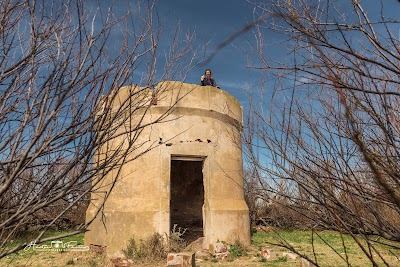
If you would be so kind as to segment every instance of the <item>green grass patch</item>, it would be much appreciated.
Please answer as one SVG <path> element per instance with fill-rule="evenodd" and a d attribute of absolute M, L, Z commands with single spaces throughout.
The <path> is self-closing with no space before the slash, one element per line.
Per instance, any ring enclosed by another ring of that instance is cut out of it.
<path fill-rule="evenodd" d="M 43 267 L 47 266 L 58 267 L 72 266 L 89 267 L 96 267 L 105 266 L 110 261 L 103 255 L 99 255 L 86 251 L 64 251 L 61 249 L 58 251 L 43 251 L 31 248 L 27 250 L 23 249 L 17 252 L 0 259 L 0 266 L 22 266 Z M 82 233 L 76 235 L 57 239 L 57 241 L 62 241 L 64 244 L 73 241 L 72 245 L 84 245 L 84 234 Z M 13 246 L 34 240 L 38 233 L 32 233 L 20 237 L 13 240 L 13 242 L 6 247 L 11 249 Z M 67 233 L 70 231 L 50 231 L 43 236 L 45 237 L 49 237 Z M 51 246 L 51 241 L 38 244 Z"/>
<path fill-rule="evenodd" d="M 368 243 L 365 237 L 361 236 L 356 236 L 357 242 L 351 235 L 341 235 L 340 233 L 332 231 L 317 231 L 317 232 L 296 230 L 292 231 L 283 230 L 279 231 L 259 232 L 252 235 L 252 243 L 259 248 L 262 247 L 275 247 L 281 252 L 289 250 L 277 246 L 279 245 L 287 245 L 291 246 L 299 252 L 318 262 L 321 266 L 347 266 L 347 259 L 352 266 L 372 266 L 368 258 L 357 243 L 358 241 L 368 252 L 371 248 L 372 256 L 380 265 L 385 266 L 384 260 L 391 266 L 400 266 L 400 250 L 394 249 L 391 245 L 400 247 L 400 243 L 392 242 L 376 237 L 368 237 Z M 274 264 L 278 263 L 274 261 Z"/>
<path fill-rule="evenodd" d="M 23 244 L 33 242 L 40 232 L 32 232 L 30 233 L 26 233 L 23 235 L 15 238 L 10 242 L 3 249 L 7 250 Z M 18 259 L 32 256 L 33 255 L 43 254 L 41 251 L 33 249 L 33 247 L 22 249 L 15 253 L 6 256 L 5 258 L 14 259 Z M 65 243 L 72 241 L 77 242 L 77 245 L 84 245 L 84 233 L 58 239 L 56 240 Z M 59 235 L 68 233 L 68 231 L 49 231 L 44 234 L 42 238 L 46 238 Z M 50 246 L 52 241 L 48 241 L 40 244 L 40 246 L 45 245 Z M 55 257 L 51 254 L 47 254 L 42 256 L 50 259 Z"/>

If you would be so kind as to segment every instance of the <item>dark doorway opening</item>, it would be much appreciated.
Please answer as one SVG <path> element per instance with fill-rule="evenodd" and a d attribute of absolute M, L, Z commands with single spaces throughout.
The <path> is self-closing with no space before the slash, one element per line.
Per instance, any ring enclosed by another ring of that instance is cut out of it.
<path fill-rule="evenodd" d="M 183 159 L 172 159 L 171 162 L 170 185 L 170 226 L 172 230 L 175 224 L 179 227 L 187 229 L 183 237 L 189 243 L 203 236 L 203 219 L 202 208 L 204 201 L 204 189 L 202 167 L 203 169 L 203 158 L 185 158 Z"/>

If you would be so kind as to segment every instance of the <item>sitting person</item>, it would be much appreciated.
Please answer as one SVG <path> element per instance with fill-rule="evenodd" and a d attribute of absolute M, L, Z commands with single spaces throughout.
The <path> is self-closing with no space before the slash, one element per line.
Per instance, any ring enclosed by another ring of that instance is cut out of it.
<path fill-rule="evenodd" d="M 213 86 L 219 88 L 216 83 L 215 79 L 213 78 L 212 73 L 210 69 L 208 69 L 205 71 L 205 75 L 202 75 L 201 78 L 201 85 L 204 86 Z"/>

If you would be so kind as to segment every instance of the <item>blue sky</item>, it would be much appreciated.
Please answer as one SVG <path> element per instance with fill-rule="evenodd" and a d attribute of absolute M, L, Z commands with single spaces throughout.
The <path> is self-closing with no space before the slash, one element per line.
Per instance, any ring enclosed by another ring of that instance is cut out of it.
<path fill-rule="evenodd" d="M 247 0 L 157 0 L 156 7 L 163 29 L 161 46 L 167 48 L 179 20 L 182 32 L 196 32 L 195 44 L 200 47 L 208 43 L 207 49 L 208 55 L 220 44 L 230 36 L 240 30 L 245 25 L 254 20 L 253 14 L 254 8 Z M 259 90 L 260 71 L 249 68 L 249 63 L 246 59 L 246 53 L 256 61 L 258 56 L 250 54 L 255 52 L 250 45 L 255 43 L 253 33 L 249 31 L 235 39 L 232 43 L 222 49 L 206 64 L 194 68 L 189 74 L 185 82 L 198 84 L 200 77 L 206 68 L 211 68 L 219 86 L 236 97 L 245 107 L 247 103 L 246 91 L 250 90 Z M 400 18 L 400 0 L 362 0 L 363 5 L 372 19 L 378 15 L 379 17 L 382 5 L 385 17 Z M 289 60 L 284 40 L 280 36 L 270 33 L 264 36 L 267 46 L 264 52 L 271 59 L 278 61 Z M 99 2 L 103 7 L 107 7 L 111 5 L 118 13 L 126 11 L 127 5 L 136 6 L 137 0 L 127 1 L 110 1 Z M 273 90 L 274 80 L 272 79 L 268 84 L 264 85 L 267 92 L 265 102 L 270 97 Z M 342 9 L 348 1 L 340 0 L 330 0 L 332 4 Z M 89 1 L 90 6 L 94 11 L 99 1 Z M 259 1 L 268 4 L 269 0 Z"/>
<path fill-rule="evenodd" d="M 173 30 L 178 20 L 180 20 L 183 31 L 195 31 L 196 35 L 196 44 L 203 45 L 209 42 L 207 52 L 211 53 L 217 45 L 236 32 L 249 22 L 253 20 L 253 7 L 245 1 L 241 0 L 207 0 L 201 1 L 175 0 L 171 1 L 161 0 L 157 4 L 157 9 L 163 22 L 166 26 L 168 30 Z M 190 73 L 186 81 L 188 83 L 198 84 L 201 76 L 206 68 L 211 68 L 219 86 L 243 101 L 245 96 L 243 90 L 246 85 L 252 83 L 256 73 L 246 68 L 247 65 L 245 53 L 243 48 L 248 48 L 245 37 L 242 36 L 233 41 L 234 42 L 218 52 L 208 64 L 197 67 Z M 251 33 L 245 35 L 251 39 Z"/>
<path fill-rule="evenodd" d="M 245 0 L 159 0 L 157 3 L 157 9 L 161 19 L 167 30 L 173 30 L 178 20 L 181 20 L 182 30 L 196 31 L 196 41 L 199 46 L 209 42 L 208 52 L 212 52 L 215 48 L 218 45 L 231 35 L 238 31 L 245 25 L 253 20 L 253 6 Z M 246 52 L 252 52 L 248 42 L 254 42 L 254 37 L 250 31 L 244 35 L 237 38 L 231 44 L 219 51 L 213 59 L 207 64 L 194 69 L 189 75 L 186 82 L 191 83 L 199 83 L 199 78 L 206 68 L 211 68 L 218 84 L 225 90 L 237 97 L 244 105 L 246 101 L 245 92 L 248 86 L 254 90 L 257 86 L 259 75 L 259 71 L 248 68 L 248 62 L 246 62 Z M 387 17 L 400 19 L 400 2 L 396 0 L 363 0 L 362 3 L 365 9 L 372 19 L 380 15 L 381 7 L 383 7 L 383 14 Z M 278 60 L 284 60 L 287 55 L 287 51 L 281 46 L 275 45 L 269 47 L 267 52 L 271 58 Z M 276 36 L 267 36 L 266 41 L 271 44 L 273 43 L 278 44 L 281 40 Z M 346 1 L 340 0 L 330 0 L 341 9 Z M 268 1 L 260 1 L 264 3 L 268 3 Z"/>

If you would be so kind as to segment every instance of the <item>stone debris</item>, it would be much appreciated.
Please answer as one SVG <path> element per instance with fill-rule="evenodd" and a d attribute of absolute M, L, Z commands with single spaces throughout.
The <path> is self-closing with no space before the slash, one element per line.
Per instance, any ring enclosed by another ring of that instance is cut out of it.
<path fill-rule="evenodd" d="M 219 253 L 214 253 L 213 257 L 216 259 L 220 260 L 224 260 L 228 258 L 230 255 L 230 253 L 228 252 L 223 252 Z"/>
<path fill-rule="evenodd" d="M 209 248 L 209 252 L 212 254 L 216 253 L 220 253 L 227 252 L 229 250 L 229 246 L 226 244 L 219 242 L 218 243 L 210 244 Z"/>
<path fill-rule="evenodd" d="M 284 252 L 283 251 L 282 256 L 286 257 L 285 256 L 292 260 L 296 260 L 298 256 L 299 255 L 292 253 Z"/>
<path fill-rule="evenodd" d="M 98 254 L 102 254 L 106 252 L 106 248 L 107 248 L 106 246 L 98 245 L 91 244 L 90 247 L 90 251 L 92 251 Z"/>
<path fill-rule="evenodd" d="M 195 253 L 191 252 L 181 252 L 179 253 L 168 253 L 167 260 L 167 267 L 195 267 Z"/>
<path fill-rule="evenodd" d="M 276 253 L 275 249 L 269 248 L 271 249 L 264 249 L 260 251 L 260 255 L 261 257 L 269 260 L 273 260 L 277 259 L 277 251 Z"/>
<path fill-rule="evenodd" d="M 289 252 L 279 252 L 277 251 L 273 248 L 266 248 L 260 250 L 259 254 L 261 258 L 264 258 L 270 261 L 276 260 L 277 258 L 282 257 L 287 257 L 287 259 L 291 260 L 295 260 L 299 258 L 299 257 L 297 254 Z M 301 259 L 300 267 L 304 267 L 313 266 L 310 262 L 304 259 Z"/>
<path fill-rule="evenodd" d="M 298 266 L 303 267 L 312 267 L 316 265 L 313 264 L 309 261 L 307 259 L 301 258 L 300 265 Z"/>
<path fill-rule="evenodd" d="M 131 261 L 130 261 L 126 259 L 122 259 L 118 258 L 116 259 L 111 259 L 111 261 L 114 265 L 116 267 L 130 267 L 131 265 Z"/>
<path fill-rule="evenodd" d="M 195 255 L 197 259 L 202 259 L 210 257 L 211 255 L 207 249 L 205 249 L 197 251 Z"/>
<path fill-rule="evenodd" d="M 184 250 L 184 251 L 202 251 L 203 249 L 203 247 L 204 237 L 199 237 L 199 238 L 190 243 Z M 197 252 L 196 253 L 196 258 L 197 256 Z"/>
<path fill-rule="evenodd" d="M 197 251 L 194 255 L 195 255 L 195 260 L 196 262 L 200 262 L 209 258 L 213 258 L 219 260 L 225 260 L 229 258 L 230 257 L 229 248 L 231 248 L 227 244 L 220 242 L 214 243 L 209 245 L 209 249 L 201 249 L 203 239 L 200 240 L 200 241 L 196 241 L 191 243 L 186 249 L 190 249 L 193 251 L 194 247 L 195 248 L 199 249 Z M 173 259 L 172 257 L 167 261 L 172 263 L 167 267 L 172 266 L 182 266 L 180 265 L 171 265 L 174 264 L 181 264 L 181 260 L 177 258 Z M 201 245 L 200 242 L 201 241 Z"/>

